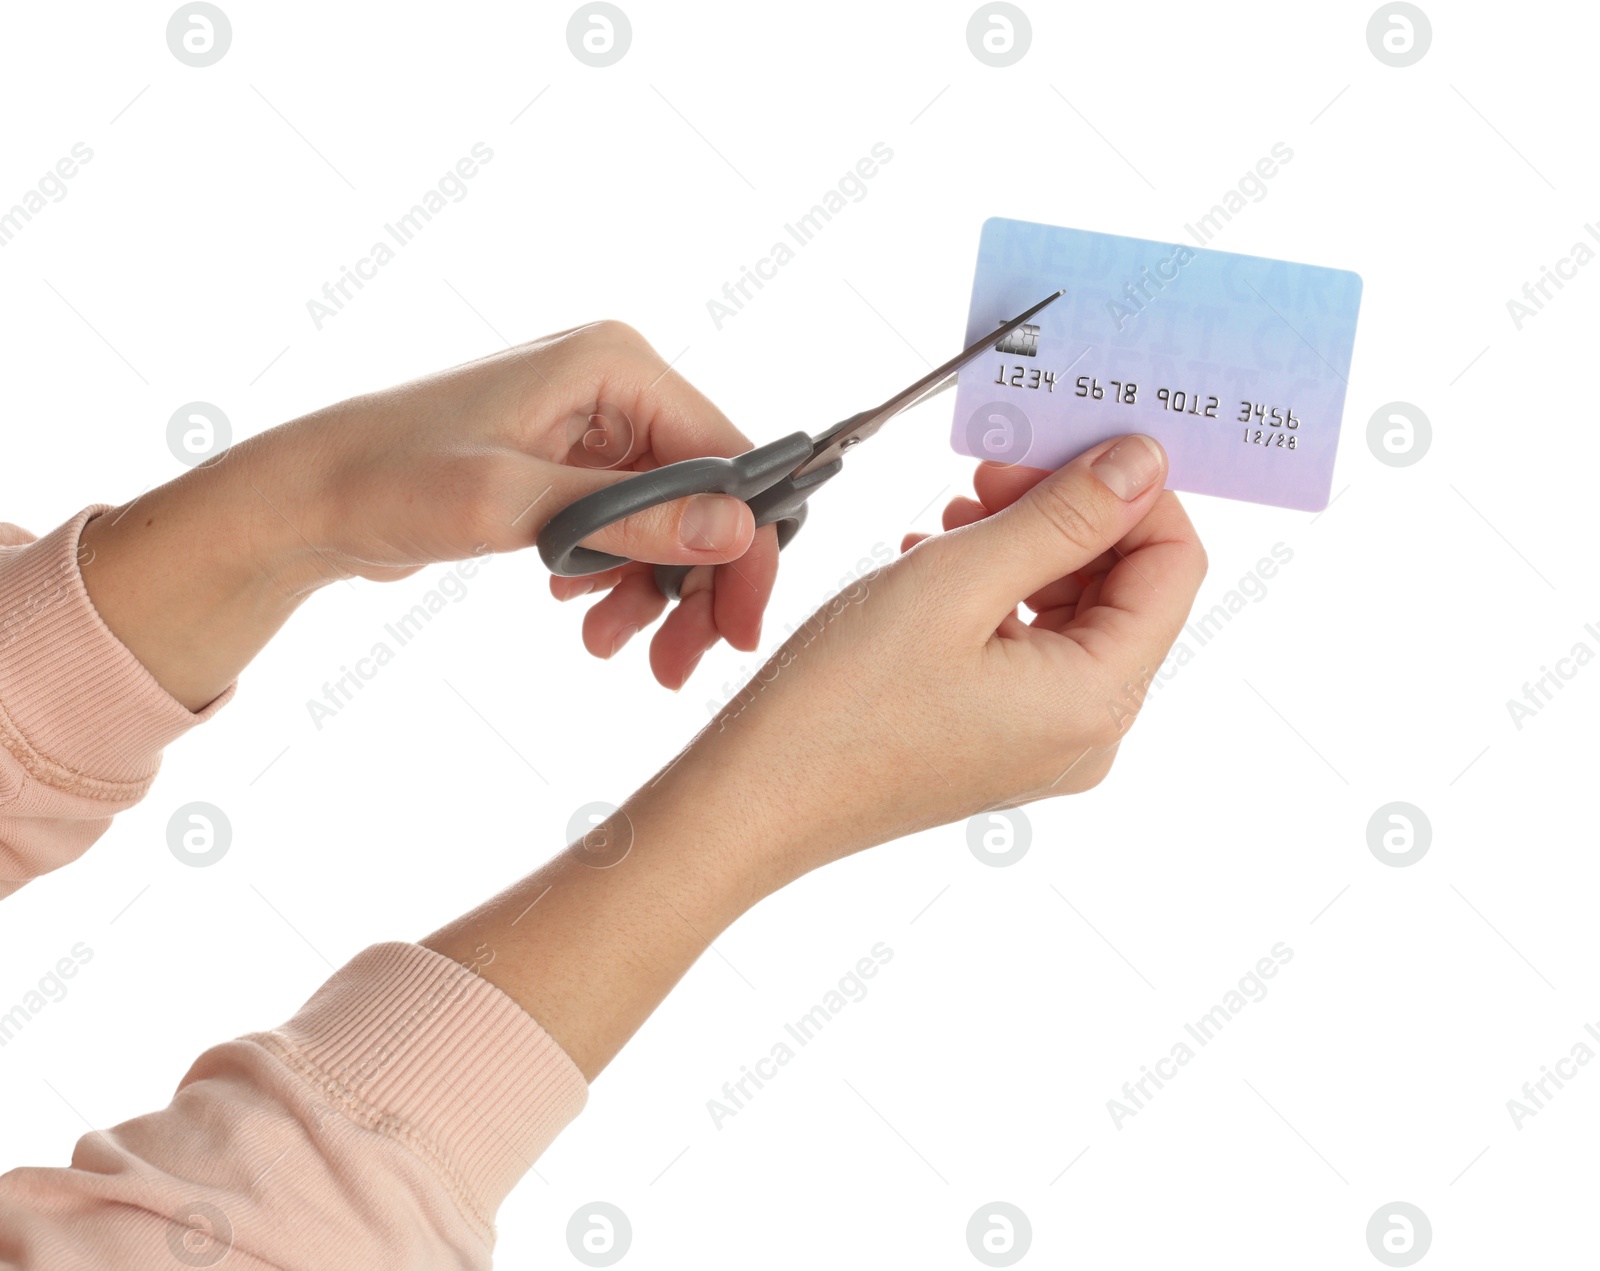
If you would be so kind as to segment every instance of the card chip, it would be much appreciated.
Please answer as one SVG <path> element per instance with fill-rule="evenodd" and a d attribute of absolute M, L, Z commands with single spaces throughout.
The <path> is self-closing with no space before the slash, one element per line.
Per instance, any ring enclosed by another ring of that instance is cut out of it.
<path fill-rule="evenodd" d="M 1023 324 L 1012 331 L 995 346 L 997 352 L 1029 357 L 1037 356 L 1037 340 L 1040 327 L 1036 324 Z"/>

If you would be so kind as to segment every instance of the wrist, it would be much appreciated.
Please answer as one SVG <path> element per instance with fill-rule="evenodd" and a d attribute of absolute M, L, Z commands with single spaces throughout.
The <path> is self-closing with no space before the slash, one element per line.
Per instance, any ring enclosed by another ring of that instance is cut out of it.
<path fill-rule="evenodd" d="M 312 590 L 330 580 L 316 548 L 299 534 L 292 518 L 301 511 L 301 500 L 285 498 L 281 483 L 271 482 L 265 465 L 230 450 L 219 462 L 198 468 L 86 523 L 79 541 L 79 566 L 86 590 L 105 624 L 171 695 L 195 711 L 220 694 Z"/>
<path fill-rule="evenodd" d="M 338 558 L 333 537 L 342 515 L 330 493 L 324 455 L 318 453 L 316 438 L 294 424 L 279 426 L 235 446 L 213 467 L 200 467 L 171 484 L 175 488 L 192 478 L 204 478 L 208 487 L 183 493 L 213 520 L 217 511 L 227 511 L 230 550 L 236 565 L 232 575 L 234 585 L 301 599 L 318 588 L 352 576 Z"/>
<path fill-rule="evenodd" d="M 759 901 L 820 866 L 866 844 L 847 844 L 828 829 L 826 817 L 813 815 L 805 785 L 806 773 L 782 758 L 789 750 L 763 739 L 722 730 L 715 722 L 678 758 L 632 796 L 622 807 L 637 841 L 671 843 L 688 868 L 708 879 L 703 889 L 725 912 L 725 926 Z"/>

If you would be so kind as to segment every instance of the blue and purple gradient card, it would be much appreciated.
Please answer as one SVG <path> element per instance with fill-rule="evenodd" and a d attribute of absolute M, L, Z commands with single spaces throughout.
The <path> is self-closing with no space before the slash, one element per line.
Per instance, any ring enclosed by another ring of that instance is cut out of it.
<path fill-rule="evenodd" d="M 1059 287 L 1067 293 L 959 373 L 952 438 L 956 451 L 977 458 L 1053 469 L 1099 441 L 1134 431 L 1154 436 L 1170 458 L 1169 488 L 1310 511 L 1328 504 L 1362 286 L 1354 272 L 993 217 L 983 224 L 966 337 L 968 344 Z"/>

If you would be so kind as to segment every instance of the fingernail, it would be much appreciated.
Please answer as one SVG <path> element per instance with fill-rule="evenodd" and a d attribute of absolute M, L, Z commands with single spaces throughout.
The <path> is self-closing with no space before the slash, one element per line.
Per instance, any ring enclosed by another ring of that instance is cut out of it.
<path fill-rule="evenodd" d="M 681 691 L 684 686 L 697 668 L 704 655 L 704 651 L 693 659 L 684 670 L 683 676 L 678 687 L 675 692 Z"/>
<path fill-rule="evenodd" d="M 1156 442 L 1140 434 L 1132 434 L 1122 438 L 1097 458 L 1091 465 L 1091 471 L 1121 500 L 1130 501 L 1143 493 L 1160 474 L 1162 463 L 1161 454 Z"/>
<path fill-rule="evenodd" d="M 741 502 L 733 497 L 720 495 L 697 495 L 689 500 L 681 518 L 679 532 L 680 541 L 684 546 L 699 550 L 718 550 L 733 546 L 742 518 Z"/>
<path fill-rule="evenodd" d="M 634 625 L 623 628 L 614 638 L 608 658 L 613 656 L 625 646 L 628 642 L 639 630 L 638 626 Z"/>

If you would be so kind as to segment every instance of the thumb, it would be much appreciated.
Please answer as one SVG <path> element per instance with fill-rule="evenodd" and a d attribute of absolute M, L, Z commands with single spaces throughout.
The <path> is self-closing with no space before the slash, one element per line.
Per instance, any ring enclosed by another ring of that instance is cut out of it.
<path fill-rule="evenodd" d="M 636 513 L 595 532 L 582 545 L 642 562 L 692 565 L 725 563 L 746 553 L 755 534 L 754 515 L 743 500 L 723 494 L 700 494 L 663 503 Z M 540 476 L 547 492 L 537 500 L 538 517 L 534 537 L 556 513 L 585 495 L 640 474 L 627 472 L 597 472 L 563 466 L 544 466 Z"/>
<path fill-rule="evenodd" d="M 974 590 L 991 597 L 998 609 L 1006 611 L 1048 584 L 1084 568 L 1115 545 L 1143 518 L 1160 494 L 1168 467 L 1165 453 L 1156 441 L 1138 433 L 1095 446 L 1041 481 L 1011 505 L 958 533 L 961 553 L 975 575 Z"/>

